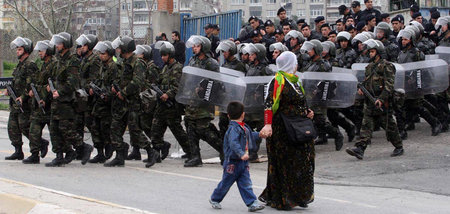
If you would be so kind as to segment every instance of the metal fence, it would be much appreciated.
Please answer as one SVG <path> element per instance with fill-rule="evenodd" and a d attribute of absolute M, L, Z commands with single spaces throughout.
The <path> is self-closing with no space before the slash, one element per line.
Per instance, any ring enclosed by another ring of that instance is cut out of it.
<path fill-rule="evenodd" d="M 241 28 L 242 20 L 242 10 L 235 10 L 232 11 L 210 15 L 195 17 L 191 17 L 191 15 L 186 13 L 181 14 L 181 30 L 180 28 L 181 35 L 181 39 L 186 42 L 192 35 L 205 35 L 203 27 L 209 23 L 214 24 L 218 24 L 220 28 L 220 32 L 219 36 L 220 40 L 231 38 L 237 38 Z M 185 64 L 187 64 L 189 60 L 193 55 L 191 47 L 190 49 L 186 49 L 186 60 Z"/>

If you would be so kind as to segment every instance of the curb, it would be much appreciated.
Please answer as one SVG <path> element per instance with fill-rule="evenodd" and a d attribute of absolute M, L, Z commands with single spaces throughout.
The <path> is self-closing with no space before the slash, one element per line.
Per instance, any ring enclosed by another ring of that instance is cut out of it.
<path fill-rule="evenodd" d="M 55 205 L 48 204 L 37 201 L 27 198 L 16 195 L 0 192 L 0 213 L 21 214 L 21 213 L 36 214 L 40 213 L 53 214 L 75 214 L 75 212 L 65 209 L 63 209 Z"/>

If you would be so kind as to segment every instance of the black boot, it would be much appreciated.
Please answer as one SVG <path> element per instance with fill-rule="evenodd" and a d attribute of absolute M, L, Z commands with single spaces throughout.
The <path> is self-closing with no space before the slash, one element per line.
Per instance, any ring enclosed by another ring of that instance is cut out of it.
<path fill-rule="evenodd" d="M 105 145 L 105 157 L 106 159 L 110 159 L 112 157 L 114 150 L 111 143 L 109 143 Z"/>
<path fill-rule="evenodd" d="M 191 154 L 189 153 L 187 153 L 183 155 L 180 157 L 183 159 L 190 159 Z"/>
<path fill-rule="evenodd" d="M 354 156 L 359 159 L 362 160 L 364 155 L 365 148 L 364 148 L 360 146 L 356 146 L 356 147 L 349 149 L 351 148 L 347 148 L 346 151 L 349 155 Z"/>
<path fill-rule="evenodd" d="M 432 127 L 432 136 L 437 136 L 440 132 L 441 134 L 442 124 L 441 126 L 440 122 L 439 122 Z"/>
<path fill-rule="evenodd" d="M 117 149 L 116 152 L 116 157 L 112 160 L 109 162 L 104 164 L 105 167 L 114 167 L 116 166 L 123 167 L 125 163 L 124 155 L 124 151 L 119 149 Z"/>
<path fill-rule="evenodd" d="M 156 163 L 158 158 L 159 158 L 160 155 L 159 152 L 158 152 L 152 148 L 148 148 L 146 149 L 148 156 L 148 160 L 145 166 L 147 168 L 151 167 L 152 166 Z"/>
<path fill-rule="evenodd" d="M 132 152 L 127 156 L 126 160 L 141 160 L 141 155 L 139 147 L 135 146 L 132 147 Z"/>
<path fill-rule="evenodd" d="M 123 156 L 125 159 L 128 155 L 129 148 L 130 146 L 126 143 L 124 141 L 122 150 L 123 154 Z"/>
<path fill-rule="evenodd" d="M 46 139 L 41 139 L 41 146 L 40 153 L 41 158 L 45 158 L 46 154 L 47 156 L 48 150 L 49 141 L 45 140 Z"/>
<path fill-rule="evenodd" d="M 51 161 L 50 163 L 46 163 L 45 166 L 48 167 L 59 167 L 64 166 L 65 162 L 64 156 L 62 152 L 60 152 L 56 154 L 56 158 Z"/>
<path fill-rule="evenodd" d="M 403 147 L 397 147 L 397 149 L 396 147 L 391 155 L 391 157 L 393 157 L 400 156 L 404 154 L 404 150 Z"/>
<path fill-rule="evenodd" d="M 77 153 L 81 153 L 82 155 L 81 164 L 84 165 L 89 161 L 91 154 L 93 150 L 93 146 L 89 145 L 90 144 L 82 143 L 84 144 L 80 146 L 76 149 L 77 151 Z"/>
<path fill-rule="evenodd" d="M 69 164 L 70 163 L 74 160 L 76 159 L 77 155 L 77 153 L 71 149 L 70 151 L 66 152 L 66 155 L 64 159 L 65 163 L 65 164 Z"/>
<path fill-rule="evenodd" d="M 344 136 L 343 138 L 342 134 L 339 134 L 335 139 L 335 147 L 336 151 L 340 151 L 343 146 L 343 142 Z"/>
<path fill-rule="evenodd" d="M 415 130 L 415 123 L 411 122 L 412 123 L 408 123 L 406 126 L 406 130 L 408 131 L 413 130 Z"/>
<path fill-rule="evenodd" d="M 324 145 L 328 144 L 328 140 L 326 136 L 326 134 L 323 134 L 319 135 L 317 139 L 315 141 L 315 145 Z"/>
<path fill-rule="evenodd" d="M 346 130 L 348 138 L 348 142 L 352 142 L 356 135 L 356 127 L 357 126 L 353 125 L 347 130 Z"/>
<path fill-rule="evenodd" d="M 202 161 L 200 153 L 199 142 L 195 142 L 197 143 L 193 143 L 190 145 L 191 157 L 191 158 L 185 161 L 184 167 L 191 167 L 202 166 Z"/>
<path fill-rule="evenodd" d="M 22 160 L 23 164 L 39 164 L 40 162 L 39 152 L 33 152 L 31 156 L 30 156 L 26 159 Z"/>
<path fill-rule="evenodd" d="M 24 158 L 24 154 L 22 150 L 22 146 L 15 146 L 15 151 L 11 156 L 5 157 L 5 160 L 23 160 Z"/>
<path fill-rule="evenodd" d="M 90 163 L 104 163 L 106 160 L 106 158 L 104 154 L 103 148 L 99 147 L 101 148 L 97 148 L 97 155 L 93 158 L 88 161 Z"/>
<path fill-rule="evenodd" d="M 402 140 L 406 140 L 408 138 L 408 134 L 406 130 L 399 130 L 399 133 Z"/>
<path fill-rule="evenodd" d="M 168 156 L 171 145 L 169 142 L 164 141 L 164 143 L 161 149 L 161 160 L 163 160 Z"/>

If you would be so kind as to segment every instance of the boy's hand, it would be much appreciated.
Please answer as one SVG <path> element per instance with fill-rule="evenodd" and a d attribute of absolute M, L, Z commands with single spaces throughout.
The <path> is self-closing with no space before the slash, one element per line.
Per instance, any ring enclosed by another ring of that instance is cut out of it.
<path fill-rule="evenodd" d="M 245 161 L 249 159 L 249 155 L 248 154 L 244 154 L 241 158 L 241 160 L 244 160 Z"/>

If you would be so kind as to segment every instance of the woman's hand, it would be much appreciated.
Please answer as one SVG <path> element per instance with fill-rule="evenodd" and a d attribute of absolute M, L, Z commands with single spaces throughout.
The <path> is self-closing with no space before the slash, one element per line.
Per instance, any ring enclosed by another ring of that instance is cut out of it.
<path fill-rule="evenodd" d="M 266 124 L 262 129 L 260 132 L 260 137 L 263 138 L 271 137 L 272 133 L 272 125 L 270 124 Z"/>
<path fill-rule="evenodd" d="M 308 109 L 308 112 L 307 117 L 312 120 L 314 117 L 314 111 L 313 111 L 310 109 Z"/>

